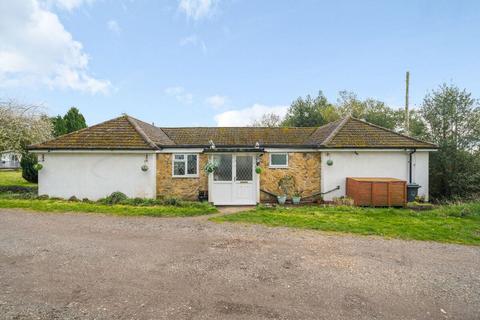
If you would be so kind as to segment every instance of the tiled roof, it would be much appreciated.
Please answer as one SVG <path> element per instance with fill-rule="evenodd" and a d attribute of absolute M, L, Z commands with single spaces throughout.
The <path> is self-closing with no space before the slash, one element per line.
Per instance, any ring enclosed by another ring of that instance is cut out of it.
<path fill-rule="evenodd" d="M 403 135 L 390 130 L 361 120 L 351 117 L 347 117 L 338 123 L 335 129 L 330 134 L 321 144 L 326 147 L 333 148 L 436 148 L 436 145 Z"/>
<path fill-rule="evenodd" d="M 210 147 L 210 140 L 218 147 L 253 147 L 258 142 L 261 147 L 293 147 L 316 148 L 437 148 L 434 144 L 418 140 L 366 122 L 361 120 L 350 117 L 333 122 L 317 128 L 296 128 L 218 127 L 161 128 L 160 128 L 134 118 L 126 115 L 120 117 L 30 147 L 30 149 L 82 149 L 153 150 L 165 147 L 179 146 L 184 147 Z"/>
<path fill-rule="evenodd" d="M 300 146 L 305 145 L 306 138 L 316 130 L 315 128 L 288 128 L 284 127 L 270 128 L 246 127 L 198 127 L 196 128 L 163 128 L 162 130 L 173 140 L 176 145 L 186 145 L 209 146 L 209 140 L 213 141 L 216 146 L 249 146 L 254 147 L 257 141 L 262 146 Z"/>
<path fill-rule="evenodd" d="M 29 147 L 29 149 L 85 149 L 134 150 L 145 150 L 154 148 L 137 130 L 127 116 L 123 116 L 61 136 L 55 139 L 38 144 Z"/>

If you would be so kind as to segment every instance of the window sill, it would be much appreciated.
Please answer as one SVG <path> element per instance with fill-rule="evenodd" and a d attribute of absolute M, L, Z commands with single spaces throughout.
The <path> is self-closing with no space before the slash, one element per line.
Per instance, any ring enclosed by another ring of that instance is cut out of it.
<path fill-rule="evenodd" d="M 288 164 L 287 166 L 274 166 L 270 165 L 269 168 L 274 169 L 287 169 L 289 168 Z"/>
<path fill-rule="evenodd" d="M 175 176 L 175 175 L 171 177 L 173 178 L 178 178 L 182 179 L 189 178 L 199 178 L 199 175 L 191 175 Z"/>

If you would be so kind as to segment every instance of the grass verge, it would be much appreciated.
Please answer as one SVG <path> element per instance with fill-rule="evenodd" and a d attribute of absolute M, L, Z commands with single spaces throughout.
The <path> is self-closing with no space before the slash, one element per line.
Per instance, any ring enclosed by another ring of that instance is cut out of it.
<path fill-rule="evenodd" d="M 194 203 L 182 204 L 182 206 L 169 206 L 165 205 L 159 206 L 141 206 L 119 205 L 106 205 L 95 203 L 79 202 L 59 200 L 4 199 L 0 198 L 0 208 L 9 208 L 26 209 L 45 212 L 75 212 L 98 213 L 125 216 L 133 216 L 176 217 L 194 216 L 203 215 L 218 212 L 215 207 L 207 203 Z"/>
<path fill-rule="evenodd" d="M 223 222 L 239 222 L 299 228 L 350 233 L 366 235 L 375 235 L 392 238 L 423 240 L 451 243 L 480 245 L 480 202 L 474 202 L 463 204 L 447 205 L 428 211 L 415 211 L 407 209 L 381 208 L 333 207 L 268 208 L 260 207 L 253 210 L 236 214 L 211 218 L 212 221 Z"/>
<path fill-rule="evenodd" d="M 0 186 L 13 186 L 32 187 L 36 187 L 37 185 L 29 182 L 24 179 L 23 179 L 22 175 L 21 170 L 10 170 L 6 171 L 2 170 L 1 172 L 0 170 Z"/>

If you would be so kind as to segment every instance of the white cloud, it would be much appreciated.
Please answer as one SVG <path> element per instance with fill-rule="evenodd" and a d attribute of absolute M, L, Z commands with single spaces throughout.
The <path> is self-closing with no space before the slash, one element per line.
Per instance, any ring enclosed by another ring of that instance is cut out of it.
<path fill-rule="evenodd" d="M 207 98 L 206 98 L 205 102 L 212 107 L 216 109 L 218 109 L 224 106 L 228 101 L 228 97 L 224 96 L 216 95 L 214 95 Z"/>
<path fill-rule="evenodd" d="M 96 0 L 46 0 L 46 4 L 50 6 L 53 5 L 66 10 L 71 11 L 84 4 L 88 4 L 90 5 Z"/>
<path fill-rule="evenodd" d="M 248 108 L 236 110 L 232 110 L 217 114 L 214 118 L 218 126 L 224 127 L 241 126 L 245 126 L 250 124 L 254 121 L 260 119 L 263 114 L 269 113 L 273 113 L 283 117 L 286 115 L 289 106 L 269 106 L 258 104 L 254 104 L 253 106 Z"/>
<path fill-rule="evenodd" d="M 66 30 L 59 20 L 57 15 L 47 9 L 43 4 L 36 0 L 25 0 L 21 1 L 0 1 L 0 86 L 16 86 L 45 85 L 51 88 L 65 88 L 92 93 L 107 93 L 111 88 L 111 83 L 106 80 L 99 80 L 90 75 L 88 71 L 89 57 L 84 51 L 81 43 L 74 40 L 71 34 Z M 70 8 L 78 3 L 73 1 L 68 4 L 64 4 Z"/>
<path fill-rule="evenodd" d="M 186 15 L 188 19 L 199 20 L 203 18 L 210 17 L 214 12 L 218 4 L 218 0 L 180 0 L 179 3 L 178 9 Z"/>
<path fill-rule="evenodd" d="M 119 34 L 121 31 L 121 29 L 117 21 L 112 19 L 107 22 L 107 28 L 114 33 Z"/>
<path fill-rule="evenodd" d="M 175 97 L 179 102 L 186 104 L 191 104 L 193 101 L 193 95 L 190 93 L 186 92 L 186 91 L 183 87 L 179 86 L 174 86 L 176 87 L 171 87 L 167 88 L 164 90 L 165 94 Z"/>
<path fill-rule="evenodd" d="M 207 53 L 207 49 L 206 45 L 203 40 L 201 40 L 198 36 L 194 35 L 190 35 L 190 36 L 182 38 L 179 43 L 182 46 L 189 46 L 189 45 L 194 46 L 198 46 L 203 50 L 201 51 L 205 54 Z"/>

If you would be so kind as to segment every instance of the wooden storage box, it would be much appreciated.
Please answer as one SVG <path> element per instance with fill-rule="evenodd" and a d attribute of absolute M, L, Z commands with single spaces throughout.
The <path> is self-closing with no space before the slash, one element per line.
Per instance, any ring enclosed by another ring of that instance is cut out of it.
<path fill-rule="evenodd" d="M 346 195 L 354 200 L 354 204 L 358 206 L 406 206 L 406 181 L 393 178 L 363 178 L 347 177 L 346 186 Z"/>

